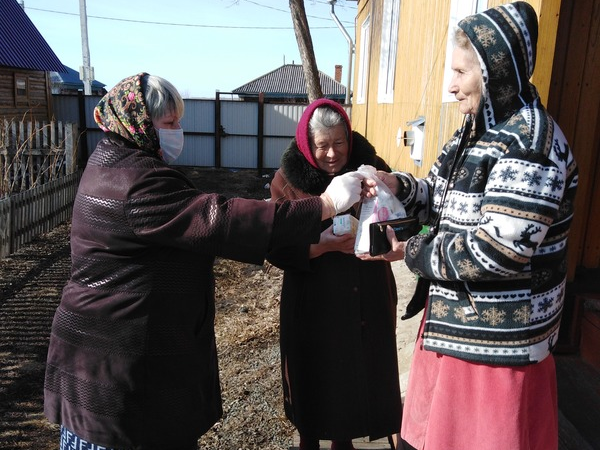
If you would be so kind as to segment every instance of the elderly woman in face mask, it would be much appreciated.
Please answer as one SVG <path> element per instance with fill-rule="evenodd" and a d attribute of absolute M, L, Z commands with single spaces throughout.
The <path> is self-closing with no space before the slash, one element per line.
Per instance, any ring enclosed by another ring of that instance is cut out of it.
<path fill-rule="evenodd" d="M 281 298 L 281 353 L 285 412 L 288 418 L 299 430 L 301 450 L 319 449 L 319 440 L 331 440 L 333 450 L 353 449 L 352 438 L 367 436 L 376 439 L 399 432 L 401 406 L 395 336 L 397 295 L 393 274 L 389 262 L 365 262 L 354 256 L 354 234 L 334 235 L 331 219 L 323 222 L 320 242 L 313 244 L 292 245 L 269 252 L 268 261 L 285 270 Z M 352 131 L 349 119 L 342 106 L 332 100 L 320 99 L 308 105 L 297 127 L 296 135 L 282 156 L 281 165 L 271 185 L 271 201 L 305 198 L 324 192 L 336 175 L 355 170 L 364 163 L 389 172 L 389 166 L 377 155 L 372 145 L 360 134 Z M 357 216 L 357 211 L 352 207 L 347 213 Z"/>
<path fill-rule="evenodd" d="M 538 28 L 535 10 L 526 2 L 514 2 L 466 18 L 459 23 L 452 61 L 453 79 L 448 90 L 455 95 L 466 121 L 447 144 L 426 179 L 416 179 L 406 172 L 386 177 L 386 184 L 394 188 L 409 212 L 420 210 L 422 219 L 434 227 L 430 234 L 413 237 L 405 243 L 390 238 L 394 247 L 386 259 L 404 258 L 408 267 L 431 285 L 411 368 L 401 434 L 407 449 L 514 450 L 552 450 L 558 448 L 558 422 L 556 376 L 552 351 L 556 343 L 565 293 L 567 242 L 577 183 L 577 169 L 572 152 L 561 130 L 543 106 L 536 89 L 529 81 L 534 69 Z"/>
<path fill-rule="evenodd" d="M 122 80 L 100 101 L 95 111 L 95 119 L 106 134 L 90 157 L 80 183 L 74 206 L 71 235 L 72 273 L 54 317 L 49 346 L 44 392 L 44 411 L 50 421 L 61 425 L 60 449 L 196 449 L 198 438 L 220 418 L 222 412 L 214 330 L 214 289 L 213 264 L 216 256 L 261 264 L 267 251 L 283 244 L 319 242 L 321 222 L 360 200 L 360 177 L 350 173 L 334 179 L 324 195 L 279 204 L 253 200 L 223 198 L 217 194 L 202 194 L 178 171 L 168 166 L 182 151 L 183 135 L 179 122 L 183 114 L 183 100 L 171 83 L 161 78 L 143 73 Z"/>

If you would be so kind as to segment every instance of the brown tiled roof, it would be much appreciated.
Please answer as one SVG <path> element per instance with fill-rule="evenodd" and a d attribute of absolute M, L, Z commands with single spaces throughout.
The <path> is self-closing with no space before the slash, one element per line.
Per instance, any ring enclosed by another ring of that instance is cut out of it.
<path fill-rule="evenodd" d="M 233 90 L 232 92 L 239 95 L 264 93 L 267 97 L 306 97 L 307 95 L 304 74 L 302 65 L 292 64 L 286 64 Z M 331 77 L 319 71 L 321 87 L 324 96 L 330 98 L 335 98 L 344 99 L 346 92 L 346 87 Z"/>

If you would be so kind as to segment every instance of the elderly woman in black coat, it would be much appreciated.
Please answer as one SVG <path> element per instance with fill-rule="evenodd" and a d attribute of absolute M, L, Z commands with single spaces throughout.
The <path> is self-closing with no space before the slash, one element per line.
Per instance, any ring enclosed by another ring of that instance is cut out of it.
<path fill-rule="evenodd" d="M 354 253 L 354 234 L 334 236 L 331 219 L 323 222 L 319 244 L 290 244 L 286 247 L 271 251 L 267 257 L 270 262 L 285 270 L 281 299 L 281 351 L 285 409 L 287 417 L 299 430 L 301 450 L 318 449 L 320 439 L 333 441 L 332 450 L 352 449 L 352 438 L 367 436 L 375 439 L 396 434 L 400 429 L 401 408 L 395 332 L 397 295 L 391 265 L 386 261 L 368 262 L 358 259 Z M 307 198 L 325 192 L 336 175 L 354 171 L 363 163 L 389 172 L 389 166 L 377 155 L 372 145 L 360 134 L 351 130 L 350 122 L 341 104 L 321 98 L 308 106 L 299 123 L 295 137 L 283 155 L 281 165 L 271 185 L 271 201 Z M 357 212 L 353 206 L 347 212 L 356 216 Z"/>

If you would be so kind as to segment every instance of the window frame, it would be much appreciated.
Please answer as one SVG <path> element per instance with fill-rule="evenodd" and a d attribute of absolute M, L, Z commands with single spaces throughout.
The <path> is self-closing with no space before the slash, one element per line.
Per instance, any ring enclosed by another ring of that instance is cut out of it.
<path fill-rule="evenodd" d="M 378 103 L 393 103 L 397 56 L 399 20 L 401 0 L 384 0 L 383 5 L 379 67 L 378 90 Z"/>
<path fill-rule="evenodd" d="M 459 21 L 467 16 L 487 10 L 488 0 L 451 0 L 447 37 L 446 52 L 442 90 L 442 103 L 449 103 L 457 101 L 454 95 L 448 92 L 448 87 L 452 77 L 451 65 L 453 49 L 453 39 L 454 33 Z"/>
<path fill-rule="evenodd" d="M 25 105 L 29 105 L 30 97 L 30 82 L 29 78 L 26 74 L 15 72 L 14 75 L 14 94 L 15 106 Z M 20 84 L 25 85 L 21 88 Z"/>
<path fill-rule="evenodd" d="M 369 85 L 368 81 L 369 81 L 370 49 L 371 39 L 371 16 L 369 13 L 361 25 L 360 46 L 360 62 L 358 74 L 357 91 L 357 104 L 362 104 L 366 103 Z"/>

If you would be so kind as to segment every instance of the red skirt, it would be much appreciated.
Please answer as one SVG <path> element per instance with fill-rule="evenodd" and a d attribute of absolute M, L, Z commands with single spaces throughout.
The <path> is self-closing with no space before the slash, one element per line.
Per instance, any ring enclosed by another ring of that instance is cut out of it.
<path fill-rule="evenodd" d="M 551 355 L 539 363 L 525 366 L 495 366 L 469 362 L 423 349 L 421 337 L 416 344 L 410 371 L 404 407 L 401 435 L 403 439 L 418 450 L 558 450 L 558 411 L 555 361 Z"/>

